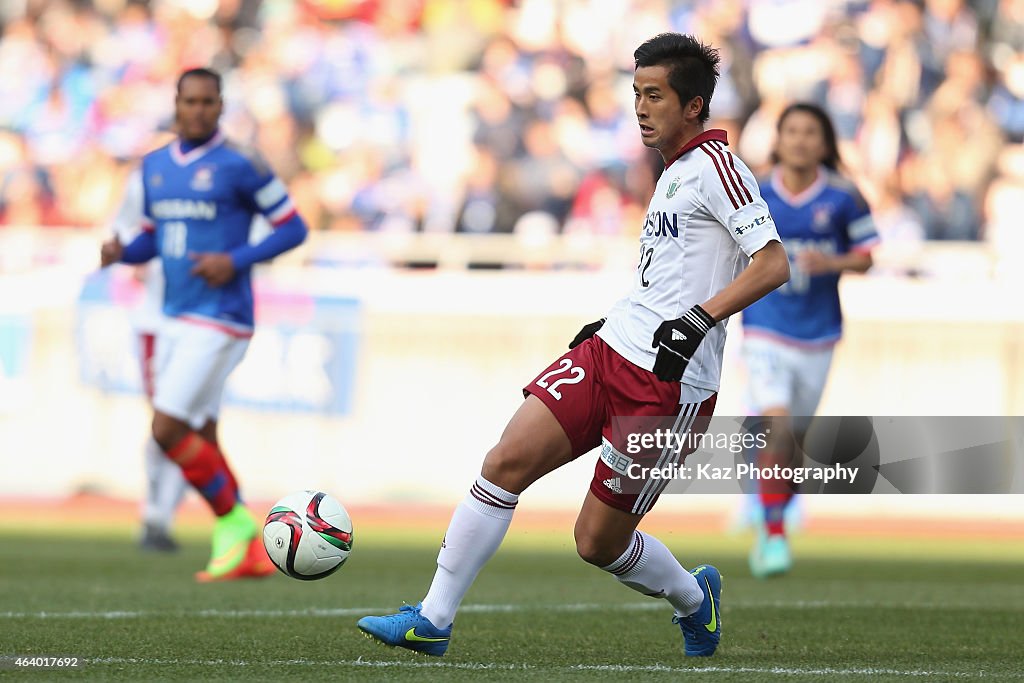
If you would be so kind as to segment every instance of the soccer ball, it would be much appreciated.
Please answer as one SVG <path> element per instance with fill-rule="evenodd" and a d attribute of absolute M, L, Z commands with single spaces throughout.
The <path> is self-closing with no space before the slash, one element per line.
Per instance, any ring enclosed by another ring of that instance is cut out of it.
<path fill-rule="evenodd" d="M 264 545 L 270 558 L 280 571 L 293 578 L 304 580 L 316 580 L 330 575 L 345 563 L 351 551 L 353 539 L 353 529 L 351 519 L 342 504 L 326 493 L 308 490 L 291 494 L 278 501 L 269 512 L 263 530 Z"/>

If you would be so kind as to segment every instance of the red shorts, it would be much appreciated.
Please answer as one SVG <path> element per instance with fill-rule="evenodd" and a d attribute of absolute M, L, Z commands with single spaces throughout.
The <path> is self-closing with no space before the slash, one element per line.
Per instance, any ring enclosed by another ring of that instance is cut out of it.
<path fill-rule="evenodd" d="M 590 487 L 591 492 L 603 502 L 615 508 L 636 514 L 648 513 L 668 483 L 668 479 L 631 480 L 627 475 L 628 465 L 634 460 L 627 455 L 626 435 L 622 427 L 623 423 L 648 424 L 663 424 L 677 434 L 703 433 L 713 412 L 717 393 L 698 404 L 680 403 L 680 383 L 661 381 L 652 373 L 626 360 L 595 335 L 565 354 L 545 369 L 523 392 L 537 397 L 551 410 L 570 440 L 573 459 L 601 445 L 602 449 Z M 662 468 L 678 465 L 693 448 L 659 452 L 650 463 Z"/>

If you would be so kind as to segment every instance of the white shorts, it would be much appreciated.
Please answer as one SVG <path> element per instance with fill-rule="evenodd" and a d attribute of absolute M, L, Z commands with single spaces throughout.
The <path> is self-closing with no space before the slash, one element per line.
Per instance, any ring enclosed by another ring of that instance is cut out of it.
<path fill-rule="evenodd" d="M 217 329 L 175 319 L 166 319 L 161 326 L 156 342 L 155 389 L 153 404 L 155 410 L 189 423 L 195 429 L 200 429 L 206 422 L 217 418 L 227 378 L 244 357 L 250 341 L 248 337 L 237 337 Z"/>
<path fill-rule="evenodd" d="M 760 415 L 770 408 L 786 408 L 794 418 L 794 427 L 799 431 L 805 430 L 816 411 L 825 387 L 833 353 L 833 346 L 817 349 L 806 349 L 763 337 L 744 337 L 743 354 L 748 372 L 748 400 L 751 410 Z"/>

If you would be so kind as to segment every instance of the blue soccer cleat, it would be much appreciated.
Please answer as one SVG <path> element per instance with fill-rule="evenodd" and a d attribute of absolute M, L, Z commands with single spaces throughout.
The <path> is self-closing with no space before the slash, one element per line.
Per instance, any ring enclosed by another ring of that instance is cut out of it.
<path fill-rule="evenodd" d="M 398 613 L 384 616 L 369 616 L 361 618 L 357 623 L 358 628 L 369 636 L 387 645 L 401 647 L 432 656 L 443 656 L 448 648 L 452 630 L 452 624 L 443 629 L 436 628 L 428 619 L 421 615 L 422 602 L 415 606 L 407 605 L 401 606 Z"/>
<path fill-rule="evenodd" d="M 792 555 L 786 537 L 781 535 L 766 536 L 760 535 L 749 557 L 750 568 L 753 576 L 761 579 L 784 574 L 791 570 L 793 564 Z"/>
<path fill-rule="evenodd" d="M 716 650 L 720 640 L 722 622 L 720 610 L 720 601 L 722 585 L 722 578 L 718 569 L 710 565 L 700 565 L 691 572 L 697 580 L 704 594 L 704 600 L 700 608 L 692 615 L 683 617 L 676 615 L 672 622 L 678 624 L 684 636 L 685 652 L 686 656 L 711 656 Z"/>

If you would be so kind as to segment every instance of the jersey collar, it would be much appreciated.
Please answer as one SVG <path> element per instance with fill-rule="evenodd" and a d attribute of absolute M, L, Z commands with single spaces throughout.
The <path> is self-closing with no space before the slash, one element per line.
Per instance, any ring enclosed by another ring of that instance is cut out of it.
<path fill-rule="evenodd" d="M 728 145 L 727 132 L 721 129 L 710 129 L 699 134 L 687 142 L 678 153 L 665 163 L 666 169 L 686 153 L 707 142 L 718 141 Z"/>
<path fill-rule="evenodd" d="M 173 161 L 180 166 L 186 166 L 194 162 L 225 141 L 225 137 L 219 129 L 210 140 L 186 153 L 182 151 L 180 138 L 175 139 L 170 146 L 170 155 Z"/>
<path fill-rule="evenodd" d="M 796 207 L 802 206 L 817 197 L 824 189 L 828 182 L 828 171 L 823 167 L 819 166 L 817 176 L 809 187 L 797 194 L 791 193 L 785 186 L 782 180 L 780 168 L 774 167 L 771 176 L 771 184 L 773 189 L 780 198 L 791 206 Z"/>

